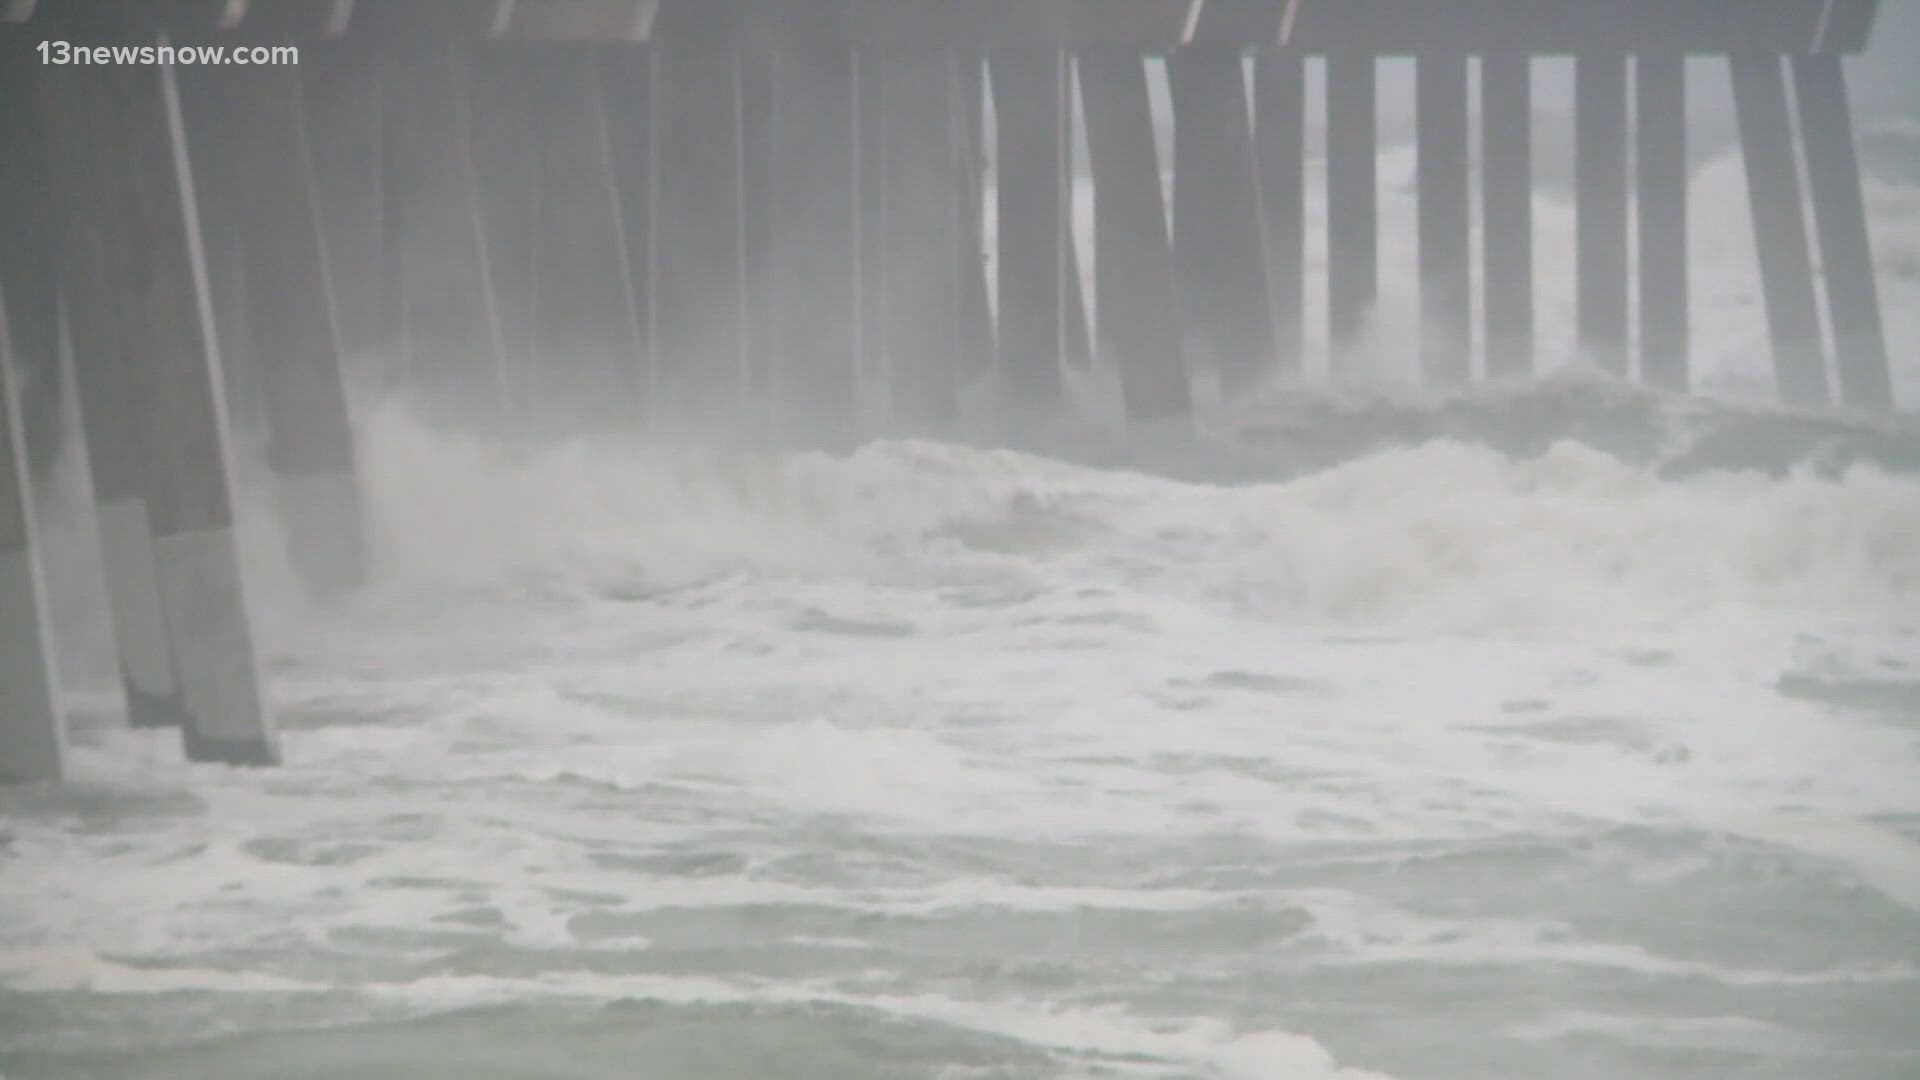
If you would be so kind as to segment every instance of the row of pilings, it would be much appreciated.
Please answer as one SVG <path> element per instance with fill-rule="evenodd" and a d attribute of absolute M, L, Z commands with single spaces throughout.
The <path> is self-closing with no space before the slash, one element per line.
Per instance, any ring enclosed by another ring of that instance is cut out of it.
<path fill-rule="evenodd" d="M 666 2 L 641 42 L 511 44 L 444 37 L 400 18 L 304 47 L 297 67 L 48 66 L 14 30 L 0 44 L 0 185 L 7 421 L 0 482 L 0 775 L 31 779 L 60 773 L 59 717 L 32 523 L 27 466 L 49 455 L 59 355 L 70 355 L 131 722 L 179 727 L 193 759 L 261 763 L 278 759 L 234 538 L 233 417 L 258 415 L 294 562 L 317 596 L 341 595 L 366 579 L 345 359 L 447 419 L 491 432 L 648 431 L 673 437 L 749 429 L 783 445 L 844 446 L 872 431 L 937 432 L 957 416 L 968 383 L 997 386 L 1002 412 L 1041 419 L 1064 409 L 1068 368 L 1098 364 L 1115 374 L 1126 416 L 1147 421 L 1190 413 L 1197 373 L 1236 393 L 1303 367 L 1306 277 L 1305 57 L 1296 52 L 1188 46 L 1165 58 L 1173 115 L 1172 162 L 1159 160 L 1147 56 L 1135 47 L 857 50 L 793 24 L 778 36 L 744 32 L 721 5 Z M 1846 93 L 1837 57 L 1773 55 L 1730 58 L 1779 385 L 1790 403 L 1892 406 Z M 1422 369 L 1438 385 L 1526 373 L 1534 362 L 1532 82 L 1528 55 L 1416 55 Z M 1575 55 L 1578 344 L 1600 366 L 1675 390 L 1688 386 L 1686 67 L 1680 54 Z M 1377 56 L 1348 51 L 1326 57 L 1329 340 L 1337 363 L 1358 338 L 1378 297 Z M 1083 269 L 1070 228 L 1075 130 L 1084 134 L 1094 196 L 1093 265 Z M 1481 329 L 1475 330 L 1469 78 L 1480 88 Z M 1824 341 L 1805 213 L 1811 206 L 1833 342 Z M 1628 326 L 1636 246 L 1640 326 Z"/>

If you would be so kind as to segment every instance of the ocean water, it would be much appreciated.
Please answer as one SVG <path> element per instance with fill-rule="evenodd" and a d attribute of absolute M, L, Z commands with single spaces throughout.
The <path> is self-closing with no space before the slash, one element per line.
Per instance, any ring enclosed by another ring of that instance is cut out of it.
<path fill-rule="evenodd" d="M 980 448 L 981 439 L 882 440 L 840 456 L 590 442 L 516 450 L 429 428 L 402 401 L 365 401 L 359 416 L 380 575 L 375 589 L 337 607 L 304 604 L 281 560 L 270 500 L 250 487 L 245 546 L 288 764 L 266 771 L 183 764 L 176 736 L 122 727 L 77 482 L 52 493 L 47 523 L 74 714 L 71 784 L 0 791 L 0 1075 L 33 1078 L 1146 1078 L 1224 1080 L 1754 1077 L 1901 1078 L 1920 1068 L 1920 437 L 1909 418 L 1876 424 L 1774 410 L 1736 160 L 1698 175 L 1701 401 L 1666 400 L 1573 371 L 1443 401 L 1395 385 L 1418 335 L 1392 314 L 1411 292 L 1390 226 L 1385 303 L 1368 355 L 1381 390 L 1285 389 L 1211 410 L 1203 433 L 1068 431 L 1022 450 Z M 1876 181 L 1870 191 L 1904 401 L 1920 393 L 1920 189 Z M 1565 206 L 1542 199 L 1542 320 L 1570 314 L 1554 230 L 1571 231 Z M 1387 156 L 1388 215 L 1409 205 Z"/>

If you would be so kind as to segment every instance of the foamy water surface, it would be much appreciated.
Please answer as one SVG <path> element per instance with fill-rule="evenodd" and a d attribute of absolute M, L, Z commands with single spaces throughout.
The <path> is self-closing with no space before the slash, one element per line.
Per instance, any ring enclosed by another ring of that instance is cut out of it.
<path fill-rule="evenodd" d="M 1920 1067 L 1920 561 L 1920 474 L 1900 466 L 1898 425 L 1785 466 L 1684 458 L 1701 426 L 1680 403 L 1635 399 L 1662 432 L 1621 426 L 1617 388 L 1574 381 L 1469 409 L 1413 402 L 1371 444 L 1333 451 L 1296 404 L 1242 405 L 1233 444 L 1138 440 L 1040 454 L 895 439 L 839 456 L 666 448 L 604 440 L 515 452 L 423 427 L 401 403 L 371 402 L 361 415 L 379 585 L 339 607 L 306 605 L 282 565 L 269 501 L 257 498 L 246 541 L 288 765 L 268 772 L 182 764 L 176 735 L 124 729 L 90 592 L 83 500 L 57 494 L 48 519 L 76 712 L 71 785 L 0 791 L 0 1070 L 8 1077 L 1156 1077 L 1160 1078 L 1895 1077 Z M 1736 302 L 1703 313 L 1707 382 L 1732 397 L 1767 380 Z M 1876 189 L 1882 246 L 1915 243 L 1912 193 Z M 1902 358 L 1911 355 L 1920 282 L 1887 279 Z M 1586 419 L 1527 436 L 1552 401 Z M 1702 256 L 1715 274 L 1745 258 L 1732 241 Z M 1719 194 L 1734 181 L 1716 164 L 1697 181 Z"/>

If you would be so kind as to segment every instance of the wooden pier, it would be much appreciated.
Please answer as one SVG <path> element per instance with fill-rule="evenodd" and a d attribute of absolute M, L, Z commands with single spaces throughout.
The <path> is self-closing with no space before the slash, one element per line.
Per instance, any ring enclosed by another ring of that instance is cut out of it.
<path fill-rule="evenodd" d="M 1305 61 L 1325 61 L 1330 365 L 1334 378 L 1363 376 L 1357 342 L 1380 300 L 1377 71 L 1384 56 L 1415 63 L 1421 370 L 1437 386 L 1527 375 L 1534 363 L 1532 59 L 1569 56 L 1575 68 L 1576 342 L 1595 365 L 1673 392 L 1688 388 L 1686 58 L 1724 56 L 1732 75 L 1778 383 L 1787 403 L 1882 412 L 1894 408 L 1841 58 L 1866 46 L 1875 0 L 512 0 L 0 0 L 0 418 L 0 779 L 58 778 L 61 718 L 35 543 L 31 482 L 52 458 L 63 381 L 76 387 L 130 722 L 178 726 L 193 760 L 267 764 L 278 759 L 234 536 L 234 417 L 258 417 L 293 564 L 319 599 L 352 593 L 369 575 L 348 385 L 359 380 L 413 396 L 436 421 L 540 440 L 616 430 L 679 438 L 729 428 L 786 446 L 842 448 L 876 432 L 938 434 L 957 417 L 966 387 L 994 387 L 1011 422 L 1044 421 L 1067 407 L 1067 373 L 1093 365 L 1113 371 L 1128 418 L 1159 421 L 1191 414 L 1199 376 L 1231 395 L 1298 374 L 1306 350 Z M 298 64 L 79 63 L 99 48 L 291 48 Z M 1071 225 L 1076 133 L 1084 135 L 1095 208 L 1090 297 Z M 1159 160 L 1147 65 L 1163 58 L 1172 98 L 1172 160 Z"/>

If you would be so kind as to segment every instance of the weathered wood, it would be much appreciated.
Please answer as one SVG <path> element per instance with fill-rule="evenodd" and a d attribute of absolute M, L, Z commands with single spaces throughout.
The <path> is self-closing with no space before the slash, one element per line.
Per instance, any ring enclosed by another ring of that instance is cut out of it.
<path fill-rule="evenodd" d="M 5 242 L 0 244 L 0 289 L 8 298 L 29 472 L 43 478 L 50 473 L 59 449 L 61 408 L 58 354 L 58 298 L 54 214 L 47 172 L 47 143 L 40 110 L 32 106 L 41 65 L 30 38 L 21 33 L 0 29 L 0 154 L 0 220 L 5 222 Z"/>
<path fill-rule="evenodd" d="M 151 518 L 154 562 L 167 629 L 178 663 L 185 714 L 185 748 L 190 759 L 245 764 L 272 764 L 280 757 L 275 732 L 265 702 L 238 557 L 226 419 L 220 406 L 218 357 L 211 338 L 211 313 L 191 170 L 172 70 L 134 67 L 113 70 L 110 110 L 117 122 L 98 133 L 111 136 L 123 167 L 113 172 L 124 203 L 127 231 L 118 243 L 138 365 L 150 372 L 144 408 L 151 412 Z"/>
<path fill-rule="evenodd" d="M 1594 47 L 1633 53 L 1654 48 L 1715 55 L 1742 48 L 1772 52 L 1854 53 L 1863 48 L 1877 0 L 1611 0 L 1604 4 L 1564 0 L 1210 0 L 992 0 L 735 0 L 755 23 L 776 30 L 811 22 L 826 39 L 851 47 L 988 49 L 1012 47 L 1171 49 L 1188 40 L 1247 49 L 1281 43 L 1308 54 L 1353 51 L 1409 55 L 1425 50 L 1475 52 L 1503 49 L 1568 54 Z M 610 40 L 644 40 L 649 0 L 521 0 L 508 4 L 464 1 L 436 11 L 433 23 L 443 37 L 515 36 Z M 253 0 L 242 19 L 232 20 L 228 0 L 174 0 L 173 28 L 197 32 L 228 25 L 227 36 L 246 39 L 266 14 L 291 6 L 311 33 L 326 33 L 340 0 Z M 72 33 L 114 29 L 89 6 L 149 4 L 151 0 L 40 0 L 36 22 Z M 354 34 L 375 33 L 393 0 L 357 0 L 347 27 Z"/>
<path fill-rule="evenodd" d="M 113 93 L 130 69 L 47 68 L 39 91 L 49 137 L 51 178 L 58 205 L 58 249 L 60 285 L 82 430 L 87 446 L 104 578 L 129 723 L 137 727 L 180 726 L 185 714 L 178 666 L 167 630 L 153 545 L 151 365 L 141 363 L 137 350 L 144 330 L 129 301 L 131 285 L 130 220 L 115 178 L 129 164 L 117 145 Z"/>
<path fill-rule="evenodd" d="M 990 61 L 997 133 L 998 242 L 997 246 L 999 367 L 1008 394 L 1024 408 L 1046 411 L 1060 401 L 1064 324 L 1063 299 L 1067 213 L 1064 61 L 1055 49 L 997 52 Z"/>
<path fill-rule="evenodd" d="M 1576 58 L 1575 115 L 1577 343 L 1584 358 L 1619 376 L 1627 374 L 1629 197 L 1626 57 L 1620 53 L 1582 54 Z"/>
<path fill-rule="evenodd" d="M 1304 368 L 1305 294 L 1305 93 L 1304 64 L 1298 55 L 1265 52 L 1255 58 L 1255 115 L 1262 217 L 1278 369 L 1284 374 L 1295 375 Z"/>
<path fill-rule="evenodd" d="M 1260 228 L 1261 219 L 1251 119 L 1242 59 L 1236 50 L 1195 48 L 1176 52 L 1166 61 L 1174 114 L 1173 234 L 1187 354 L 1194 363 L 1206 362 L 1217 372 L 1223 391 L 1241 394 L 1257 386 L 1271 370 L 1276 349 L 1270 289 Z"/>
<path fill-rule="evenodd" d="M 589 42 L 644 41 L 649 37 L 659 0 L 512 0 L 497 5 L 492 31 L 497 38 L 549 42 Z"/>
<path fill-rule="evenodd" d="M 1830 400 L 1798 169 L 1781 56 L 1745 54 L 1730 58 L 1735 103 L 1754 226 L 1762 289 L 1779 390 L 1783 401 L 1796 406 L 1825 406 Z"/>
<path fill-rule="evenodd" d="M 271 67 L 202 68 L 192 73 L 199 92 L 182 96 L 189 126 L 217 126 L 223 132 L 195 172 L 202 190 L 222 200 L 241 245 L 247 370 L 266 413 L 268 463 L 277 481 L 279 509 L 293 564 L 314 596 L 331 598 L 357 589 L 367 580 L 368 562 L 354 435 L 348 411 L 316 203 L 312 162 L 302 122 L 301 84 L 295 68 Z"/>
<path fill-rule="evenodd" d="M 956 116 L 952 130 L 957 141 L 954 158 L 961 202 L 955 252 L 959 290 L 959 353 L 965 368 L 960 374 L 962 383 L 992 369 L 995 357 L 995 329 L 989 295 L 984 240 L 984 143 L 985 74 L 983 58 L 971 52 L 953 52 L 951 67 Z"/>
<path fill-rule="evenodd" d="M 64 773 L 64 723 L 41 565 L 21 407 L 21 382 L 10 342 L 5 292 L 0 288 L 0 782 L 58 781 Z"/>
<path fill-rule="evenodd" d="M 1063 192 L 1061 257 L 1062 311 L 1062 359 L 1068 369 L 1085 372 L 1093 366 L 1093 354 L 1089 316 L 1083 286 L 1081 261 L 1075 231 L 1074 189 L 1078 182 L 1075 146 L 1076 116 L 1073 67 L 1070 58 L 1064 58 L 1061 133 L 1062 146 Z"/>
<path fill-rule="evenodd" d="M 1425 378 L 1438 385 L 1458 386 L 1471 378 L 1471 321 L 1469 151 L 1466 56 L 1458 54 L 1425 54 L 1416 59 L 1417 107 L 1418 252 L 1422 320 L 1421 355 Z"/>
<path fill-rule="evenodd" d="M 1861 48 L 1863 41 L 1853 33 L 1857 11 L 1874 0 L 1621 0 L 1581 0 L 1297 0 L 1283 44 L 1304 52 L 1364 51 L 1382 55 L 1426 52 L 1479 53 L 1507 51 L 1541 54 L 1623 53 L 1653 50 L 1719 54 L 1740 48 L 1777 53 Z M 1848 32 L 1822 34 L 1822 21 Z M 1832 8 L 1851 9 L 1836 21 Z"/>
<path fill-rule="evenodd" d="M 1335 370 L 1348 369 L 1342 374 L 1357 374 L 1349 351 L 1356 345 L 1378 297 L 1377 95 L 1375 61 L 1371 55 L 1340 54 L 1327 59 L 1327 134 L 1330 339 Z"/>
<path fill-rule="evenodd" d="M 1139 56 L 1116 52 L 1082 53 L 1078 66 L 1095 188 L 1097 339 L 1099 352 L 1118 369 L 1126 415 L 1136 420 L 1187 415 L 1191 409 L 1191 392 L 1181 346 L 1172 254 L 1143 60 Z"/>
<path fill-rule="evenodd" d="M 1486 368 L 1489 378 L 1505 378 L 1529 374 L 1534 367 L 1535 328 L 1534 307 L 1531 61 L 1525 54 L 1505 52 L 1482 57 L 1482 197 Z"/>
<path fill-rule="evenodd" d="M 1063 47 L 1127 47 L 1152 50 L 1173 49 L 1187 37 L 1195 8 L 1193 0 L 834 0 L 795 3 L 790 0 L 737 0 L 744 20 L 763 33 L 783 36 L 800 33 L 819 41 L 864 49 L 932 50 L 948 47 L 976 51 L 1011 49 L 1057 50 Z"/>
<path fill-rule="evenodd" d="M 1792 61 L 1811 198 L 1818 235 L 1842 401 L 1851 407 L 1890 411 L 1895 405 L 1854 137 L 1852 115 L 1840 62 L 1834 57 L 1795 57 Z"/>
<path fill-rule="evenodd" d="M 1639 288 L 1641 378 L 1648 384 L 1670 390 L 1685 390 L 1690 382 L 1687 109 L 1684 58 L 1677 54 L 1646 53 L 1635 57 L 1636 81 L 1635 97 Z"/>

